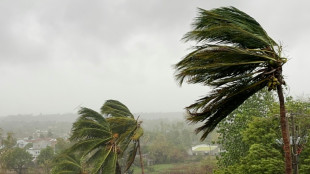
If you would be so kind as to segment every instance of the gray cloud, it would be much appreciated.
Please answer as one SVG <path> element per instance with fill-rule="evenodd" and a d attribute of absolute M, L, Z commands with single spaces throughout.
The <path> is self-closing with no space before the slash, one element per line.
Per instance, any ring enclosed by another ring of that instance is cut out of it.
<path fill-rule="evenodd" d="M 307 79 L 308 70 L 307 65 L 309 63 L 306 53 L 309 36 L 310 26 L 308 22 L 310 17 L 306 9 L 310 4 L 305 0 L 295 2 L 287 0 L 281 1 L 210 1 L 176 1 L 153 0 L 147 1 L 136 0 L 128 1 L 85 1 L 79 0 L 49 1 L 12 1 L 7 0 L 1 1 L 0 12 L 0 97 L 0 115 L 24 113 L 49 113 L 76 112 L 75 107 L 80 105 L 98 109 L 104 101 L 111 98 L 120 100 L 130 107 L 134 112 L 180 111 L 199 97 L 207 94 L 209 88 L 197 85 L 185 85 L 180 89 L 174 80 L 172 65 L 185 55 L 190 45 L 179 40 L 190 29 L 190 25 L 197 12 L 196 7 L 208 9 L 224 6 L 235 6 L 246 12 L 258 20 L 270 35 L 284 44 L 285 52 L 291 59 L 285 68 L 291 94 L 296 95 L 310 92 L 307 88 L 309 82 L 301 79 Z"/>

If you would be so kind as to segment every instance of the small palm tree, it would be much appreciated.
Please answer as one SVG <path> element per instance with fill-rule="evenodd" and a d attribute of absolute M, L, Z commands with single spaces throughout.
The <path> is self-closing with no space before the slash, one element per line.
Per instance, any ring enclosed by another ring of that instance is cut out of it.
<path fill-rule="evenodd" d="M 117 132 L 119 134 L 123 134 L 123 135 L 119 140 L 120 142 L 121 152 L 125 152 L 127 150 L 127 154 L 128 156 L 125 168 L 125 172 L 129 170 L 130 167 L 133 163 L 134 162 L 137 151 L 139 152 L 140 160 L 140 165 L 142 170 L 142 174 L 144 174 L 144 168 L 140 144 L 140 139 L 142 136 L 144 132 L 142 127 L 141 126 L 142 121 L 138 121 L 139 117 L 135 120 L 133 120 L 134 116 L 126 106 L 120 102 L 115 100 L 107 100 L 103 106 L 101 108 L 101 114 L 105 115 L 112 128 L 113 132 Z M 124 130 L 123 129 L 127 127 L 127 128 L 128 129 Z M 124 153 L 122 153 L 123 157 Z M 123 124 L 125 123 L 126 125 Z M 128 150 L 126 149 L 129 148 Z"/>
<path fill-rule="evenodd" d="M 119 102 L 114 100 L 109 100 L 102 106 L 101 111 L 102 115 L 88 108 L 82 108 L 79 112 L 80 116 L 77 121 L 73 124 L 71 140 L 76 143 L 68 150 L 71 152 L 77 152 L 81 154 L 81 157 L 87 165 L 89 165 L 92 169 L 91 173 L 97 173 L 100 171 L 104 174 L 108 174 L 121 173 L 121 167 L 118 160 L 127 152 L 127 149 L 131 143 L 135 144 L 135 136 L 138 132 L 140 124 L 135 120 L 133 116 L 126 106 Z M 133 161 L 128 160 L 126 171 L 130 167 Z M 143 134 L 139 134 L 137 138 L 138 141 Z M 136 151 L 131 152 L 136 154 Z"/>
<path fill-rule="evenodd" d="M 282 85 L 285 85 L 282 73 L 282 66 L 288 60 L 281 55 L 282 47 L 270 38 L 257 21 L 245 13 L 233 7 L 224 7 L 207 11 L 203 9 L 199 9 L 199 14 L 193 25 L 193 30 L 187 33 L 184 37 L 184 41 L 196 41 L 197 45 L 192 52 L 187 55 L 179 62 L 175 65 L 176 71 L 176 77 L 181 85 L 185 80 L 189 83 L 198 83 L 213 87 L 212 93 L 198 100 L 193 104 L 187 107 L 189 115 L 187 119 L 192 123 L 203 122 L 205 123 L 196 129 L 197 132 L 202 132 L 202 140 L 216 127 L 218 123 L 250 97 L 257 92 L 266 87 L 270 90 L 277 90 L 280 103 L 280 120 L 282 135 L 284 142 L 284 147 L 286 163 L 286 173 L 291 173 L 292 169 L 291 164 L 291 158 L 289 140 L 283 94 Z"/>

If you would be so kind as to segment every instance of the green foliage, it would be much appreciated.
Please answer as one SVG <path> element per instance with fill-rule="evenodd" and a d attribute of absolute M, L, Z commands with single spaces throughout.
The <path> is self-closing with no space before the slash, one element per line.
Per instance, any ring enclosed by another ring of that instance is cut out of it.
<path fill-rule="evenodd" d="M 79 112 L 80 116 L 78 120 L 73 124 L 72 130 L 72 134 L 70 140 L 76 142 L 70 149 L 71 152 L 81 152 L 81 158 L 84 158 L 86 163 L 92 166 L 92 173 L 96 173 L 100 171 L 101 168 L 111 168 L 116 167 L 115 163 L 107 163 L 105 160 L 111 158 L 112 154 L 117 155 L 117 149 L 115 143 L 117 137 L 114 137 L 109 125 L 105 118 L 98 113 L 90 109 L 86 108 L 82 108 Z M 111 164 L 114 166 L 107 166 L 109 167 L 103 166 L 106 164 Z"/>
<path fill-rule="evenodd" d="M 66 139 L 60 138 L 55 139 L 57 140 L 57 143 L 55 145 L 55 153 L 58 154 L 62 152 L 70 147 L 70 142 L 65 140 Z"/>
<path fill-rule="evenodd" d="M 102 115 L 93 110 L 86 108 L 82 108 L 79 112 L 80 116 L 77 121 L 73 125 L 70 140 L 74 143 L 68 152 L 71 153 L 78 153 L 88 167 L 91 168 L 91 173 L 95 173 L 102 172 L 102 174 L 106 174 L 121 173 L 121 167 L 118 160 L 125 155 L 124 154 L 128 152 L 136 154 L 138 148 L 134 148 L 133 151 L 127 151 L 128 146 L 132 143 L 135 145 L 139 140 L 143 133 L 143 131 L 140 125 L 141 123 L 134 119 L 128 108 L 120 102 L 113 100 L 108 100 L 101 109 Z M 132 155 L 129 154 L 126 166 L 126 170 L 129 169 L 133 162 Z"/>
<path fill-rule="evenodd" d="M 239 161 L 236 161 L 231 165 L 226 166 L 221 168 L 217 173 L 237 173 L 244 174 L 242 173 L 265 174 L 271 174 L 284 173 L 284 163 L 281 149 L 277 144 L 276 146 L 275 140 L 280 138 L 279 133 L 279 127 L 277 126 L 278 120 L 276 120 L 271 117 L 255 117 L 248 124 L 247 128 L 243 131 L 241 133 L 243 143 L 247 145 L 250 148 L 244 152 L 243 156 L 239 157 Z M 227 158 L 227 156 L 223 156 L 220 158 Z M 233 148 L 238 148 L 237 146 Z"/>
<path fill-rule="evenodd" d="M 6 168 L 9 169 L 16 171 L 18 174 L 22 174 L 23 171 L 26 170 L 27 166 L 31 164 L 32 160 L 32 155 L 27 152 L 26 151 L 26 150 L 19 148 L 11 148 L 13 149 L 9 149 L 2 154 L 1 155 L 1 161 Z"/>
<path fill-rule="evenodd" d="M 300 161 L 300 174 L 306 174 L 310 173 L 310 135 L 309 137 L 308 135 L 307 142 L 308 143 L 303 143 L 301 147 L 300 148 L 301 151 L 300 156 L 299 163 Z M 309 135 L 309 129 L 307 133 Z"/>
<path fill-rule="evenodd" d="M 262 89 L 267 86 L 273 90 L 275 86 L 284 84 L 283 78 L 281 72 L 282 65 L 286 62 L 281 56 L 281 47 L 271 39 L 257 21 L 245 13 L 233 7 L 225 7 L 209 10 L 199 9 L 199 14 L 193 25 L 193 30 L 187 33 L 184 37 L 185 41 L 196 41 L 198 46 L 194 47 L 194 51 L 185 56 L 182 60 L 175 65 L 176 71 L 176 77 L 181 85 L 185 80 L 189 83 L 198 83 L 213 87 L 212 93 L 198 100 L 193 104 L 187 107 L 189 115 L 187 119 L 192 123 L 203 122 L 204 124 L 196 129 L 197 132 L 202 132 L 202 140 L 225 118 L 251 96 Z M 276 84 L 271 86 L 269 82 L 276 81 Z"/>
<path fill-rule="evenodd" d="M 74 154 L 66 153 L 62 153 L 58 155 L 53 159 L 53 167 L 51 173 L 54 174 L 85 174 L 87 173 L 83 165 L 82 158 Z"/>
<path fill-rule="evenodd" d="M 47 135 L 48 139 L 49 138 L 55 137 L 54 136 L 53 132 L 49 129 Z"/>
<path fill-rule="evenodd" d="M 157 135 L 159 136 L 156 136 L 152 143 L 148 146 L 149 152 L 149 157 L 157 164 L 174 163 L 184 161 L 185 158 L 187 154 L 186 155 L 186 150 L 182 148 L 176 144 L 173 144 L 170 140 L 169 142 L 168 138 L 162 135 Z"/>
<path fill-rule="evenodd" d="M 24 149 L 26 150 L 33 147 L 33 143 L 29 143 L 25 145 Z"/>
<path fill-rule="evenodd" d="M 274 98 L 271 93 L 266 90 L 262 90 L 251 97 L 247 100 L 237 109 L 225 119 L 218 125 L 217 131 L 220 135 L 218 143 L 220 144 L 222 148 L 227 150 L 221 154 L 221 158 L 219 158 L 219 165 L 222 167 L 227 167 L 236 163 L 239 163 L 241 157 L 245 156 L 249 148 L 250 143 L 243 142 L 243 137 L 241 133 L 247 129 L 248 125 L 252 120 L 253 118 L 258 117 L 267 117 L 272 109 L 275 102 Z M 275 125 L 279 125 L 276 122 Z"/>
<path fill-rule="evenodd" d="M 13 137 L 14 133 L 12 132 L 8 132 L 7 134 L 7 138 L 3 140 L 3 142 L 4 148 L 8 149 L 13 148 L 14 145 L 15 147 L 16 143 L 16 138 Z"/>
<path fill-rule="evenodd" d="M 52 164 L 52 160 L 54 156 L 54 149 L 52 147 L 48 146 L 46 148 L 42 149 L 41 150 L 39 156 L 37 158 L 37 163 L 43 167 L 46 174 L 50 173 L 51 166 Z"/>
<path fill-rule="evenodd" d="M 281 139 L 278 117 L 277 119 L 278 107 L 275 101 L 271 102 L 265 102 L 268 100 L 261 100 L 260 104 L 253 102 L 251 105 L 252 99 L 250 99 L 233 113 L 237 113 L 241 108 L 243 112 L 234 115 L 233 119 L 224 122 L 219 125 L 219 132 L 224 132 L 221 133 L 219 142 L 227 151 L 222 154 L 219 158 L 220 169 L 215 172 L 216 174 L 261 173 L 271 174 L 278 173 L 284 173 L 284 168 L 282 167 L 284 163 L 283 158 L 283 150 L 281 145 L 276 143 L 275 139 Z M 309 115 L 310 108 L 309 105 L 309 100 L 295 100 L 291 97 L 287 97 L 287 103 L 288 113 L 294 116 L 294 121 L 296 128 L 295 134 L 302 138 L 308 136 L 309 134 L 308 128 L 310 124 Z M 300 172 L 302 174 L 310 173 L 309 161 L 310 151 L 310 140 L 301 140 L 299 145 L 297 147 L 300 154 L 298 160 Z M 265 103 L 267 107 L 267 112 L 259 113 L 263 108 L 257 106 L 264 104 Z M 253 109 L 248 111 L 243 107 L 248 107 Z M 237 134 L 238 139 L 233 135 Z M 243 145 L 248 148 L 243 148 Z M 289 119 L 292 125 L 291 119 Z M 255 100 L 257 103 L 257 98 Z"/>
<path fill-rule="evenodd" d="M 239 168 L 239 173 L 263 174 L 283 174 L 284 172 L 284 163 L 282 155 L 277 149 L 270 147 L 267 146 L 263 144 L 252 144 L 247 155 L 242 159 L 241 164 Z"/>
<path fill-rule="evenodd" d="M 280 139 L 281 136 L 280 131 L 278 124 L 278 119 L 274 117 L 254 117 L 252 121 L 248 124 L 246 129 L 240 134 L 242 134 L 243 142 L 244 142 L 249 145 L 256 144 L 263 144 L 266 146 L 277 146 L 275 139 Z"/>
<path fill-rule="evenodd" d="M 115 100 L 107 100 L 103 106 L 101 108 L 101 114 L 109 116 L 118 117 L 127 117 L 134 118 L 133 114 L 132 114 L 126 106 L 120 102 Z"/>

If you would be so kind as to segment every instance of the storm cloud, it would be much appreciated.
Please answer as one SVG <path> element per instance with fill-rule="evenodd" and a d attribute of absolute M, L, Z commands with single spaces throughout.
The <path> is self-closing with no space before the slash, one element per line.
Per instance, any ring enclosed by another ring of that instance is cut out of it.
<path fill-rule="evenodd" d="M 181 111 L 195 100 L 211 91 L 208 87 L 197 85 L 185 85 L 181 87 L 175 82 L 173 65 L 179 61 L 189 50 L 192 44 L 181 41 L 182 36 L 191 29 L 191 24 L 197 13 L 197 7 L 209 9 L 225 6 L 234 6 L 246 12 L 256 19 L 265 29 L 271 37 L 283 44 L 285 53 L 290 60 L 284 68 L 284 73 L 289 85 L 287 93 L 296 96 L 310 93 L 308 77 L 310 70 L 307 66 L 310 62 L 307 54 L 310 26 L 309 2 L 305 0 L 295 1 L 284 0 L 268 1 L 231 1 L 227 0 L 219 1 L 212 0 L 178 1 L 151 0 L 147 1 L 135 0 L 127 1 L 123 0 L 111 1 L 56 0 L 38 1 L 34 0 L 22 1 L 15 1 L 5 0 L 0 2 L 0 105 L 0 115 L 76 112 L 77 107 L 82 106 L 99 109 L 106 99 L 117 99 L 127 105 L 134 112 L 168 112 Z"/>

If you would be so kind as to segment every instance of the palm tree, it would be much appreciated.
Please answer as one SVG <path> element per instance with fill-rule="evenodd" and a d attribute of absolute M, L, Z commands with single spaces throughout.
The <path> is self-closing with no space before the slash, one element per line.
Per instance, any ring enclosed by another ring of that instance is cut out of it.
<path fill-rule="evenodd" d="M 121 173 L 121 168 L 119 160 L 126 152 L 130 152 L 126 149 L 132 144 L 135 144 L 135 136 L 138 132 L 140 124 L 134 118 L 127 107 L 118 101 L 113 100 L 109 100 L 102 106 L 101 111 L 102 115 L 88 108 L 81 108 L 79 112 L 80 116 L 77 121 L 73 124 L 72 133 L 70 140 L 76 143 L 70 148 L 69 152 L 79 152 L 87 165 L 91 166 L 92 170 L 91 173 L 97 173 L 101 171 L 104 174 Z M 130 167 L 133 161 L 128 160 L 126 171 Z M 137 136 L 137 140 L 142 136 L 143 132 Z M 136 151 L 131 152 L 136 153 Z"/>
<path fill-rule="evenodd" d="M 140 144 L 140 138 L 143 134 L 144 132 L 142 127 L 141 126 L 142 121 L 138 121 L 139 117 L 134 121 L 134 116 L 126 106 L 120 102 L 116 100 L 107 100 L 103 106 L 101 108 L 101 114 L 105 115 L 112 128 L 113 132 L 117 132 L 119 134 L 123 134 L 123 135 L 120 139 L 121 145 L 120 145 L 122 152 L 125 152 L 128 147 L 128 156 L 125 168 L 125 172 L 129 170 L 130 167 L 133 163 L 134 162 L 137 151 L 139 152 L 140 161 L 140 165 L 142 170 L 142 174 L 144 174 L 144 168 Z M 121 130 L 125 127 L 127 127 L 126 131 Z M 129 148 L 129 143 L 130 145 L 131 141 L 132 143 Z M 123 123 L 125 123 L 128 125 L 123 125 Z M 124 153 L 121 154 L 124 155 Z"/>
<path fill-rule="evenodd" d="M 277 90 L 280 103 L 280 121 L 285 154 L 286 168 L 286 173 L 291 173 L 292 169 L 289 139 L 288 125 L 287 124 L 282 85 L 285 85 L 282 73 L 282 66 L 288 60 L 281 55 L 282 47 L 270 38 L 257 21 L 250 16 L 234 7 L 225 7 L 209 10 L 199 9 L 199 14 L 193 24 L 193 30 L 184 35 L 184 41 L 196 41 L 197 46 L 179 62 L 175 65 L 176 71 L 176 78 L 180 85 L 185 81 L 189 83 L 199 83 L 213 88 L 210 94 L 198 100 L 193 104 L 187 107 L 188 115 L 188 120 L 193 123 L 204 122 L 203 125 L 197 128 L 196 132 L 202 132 L 202 141 L 216 126 L 216 125 L 251 96 L 265 87 L 271 90 Z"/>

